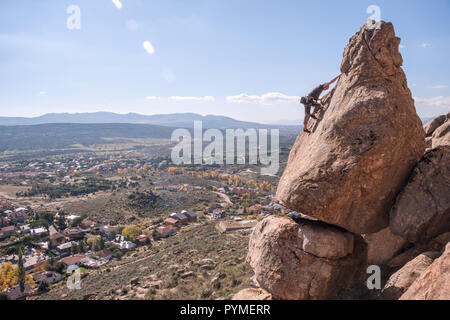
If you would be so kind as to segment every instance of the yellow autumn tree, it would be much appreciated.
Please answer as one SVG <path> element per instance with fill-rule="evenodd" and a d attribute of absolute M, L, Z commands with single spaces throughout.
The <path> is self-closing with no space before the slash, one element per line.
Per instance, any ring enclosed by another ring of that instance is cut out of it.
<path fill-rule="evenodd" d="M 19 282 L 18 267 L 14 266 L 11 262 L 7 262 L 0 267 L 0 291 L 2 291 L 6 289 L 14 286 L 18 284 Z M 25 282 L 34 288 L 35 284 L 35 283 L 31 275 L 30 276 L 29 274 L 25 276 Z"/>
<path fill-rule="evenodd" d="M 138 227 L 135 225 L 131 225 L 126 227 L 125 227 L 122 232 L 122 235 L 127 238 L 133 241 L 140 235 L 142 234 L 142 230 Z"/>

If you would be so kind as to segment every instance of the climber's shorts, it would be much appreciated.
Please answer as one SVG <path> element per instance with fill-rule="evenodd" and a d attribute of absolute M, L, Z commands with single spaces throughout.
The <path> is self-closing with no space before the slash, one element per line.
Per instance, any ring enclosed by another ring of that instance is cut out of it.
<path fill-rule="evenodd" d="M 305 114 L 310 115 L 311 111 L 311 105 L 305 105 Z"/>

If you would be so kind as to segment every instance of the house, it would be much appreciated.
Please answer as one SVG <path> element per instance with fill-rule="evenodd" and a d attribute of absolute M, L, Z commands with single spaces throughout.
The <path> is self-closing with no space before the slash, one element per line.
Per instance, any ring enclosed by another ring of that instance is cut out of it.
<path fill-rule="evenodd" d="M 225 218 L 226 214 L 225 210 L 221 209 L 214 209 L 212 213 L 209 213 L 209 219 L 212 220 L 219 220 Z"/>
<path fill-rule="evenodd" d="M 108 261 L 103 259 L 98 259 L 91 257 L 87 257 L 81 260 L 81 265 L 82 265 L 89 268 L 98 268 L 108 263 Z"/>
<path fill-rule="evenodd" d="M 119 243 L 124 241 L 128 241 L 128 238 L 124 236 L 120 235 L 117 235 L 113 241 L 111 241 L 117 244 L 119 244 Z"/>
<path fill-rule="evenodd" d="M 99 227 L 99 231 L 100 235 L 104 236 L 108 241 L 109 241 L 114 238 L 115 234 L 116 234 L 115 230 L 116 228 L 112 226 L 107 225 Z"/>
<path fill-rule="evenodd" d="M 66 267 L 73 265 L 80 266 L 81 262 L 86 256 L 82 254 L 74 254 L 76 255 L 69 256 L 62 259 L 59 261 L 62 262 Z"/>
<path fill-rule="evenodd" d="M 178 228 L 180 228 L 182 224 L 181 223 L 180 221 L 173 218 L 168 218 L 164 220 L 164 224 L 167 226 L 172 226 Z"/>
<path fill-rule="evenodd" d="M 162 226 L 157 228 L 156 230 L 158 234 L 161 238 L 165 238 L 170 236 L 176 233 L 178 229 L 176 227 L 169 225 L 167 226 Z"/>
<path fill-rule="evenodd" d="M 33 254 L 33 255 L 25 257 L 24 262 L 24 269 L 27 271 L 44 266 L 49 259 L 48 258 L 46 255 L 42 254 L 36 255 L 38 254 Z"/>
<path fill-rule="evenodd" d="M 125 251 L 133 250 L 136 246 L 137 245 L 130 241 L 123 241 L 118 244 L 119 249 Z"/>
<path fill-rule="evenodd" d="M 36 283 L 39 284 L 42 282 L 45 282 L 49 284 L 53 284 L 61 281 L 62 279 L 61 275 L 59 273 L 52 271 L 42 271 L 44 272 L 40 272 L 33 274 L 33 278 Z"/>
<path fill-rule="evenodd" d="M 9 211 L 5 211 L 9 220 L 16 223 L 24 223 L 28 218 L 28 213 L 25 211 L 13 211 L 7 210 Z"/>
<path fill-rule="evenodd" d="M 261 213 L 262 209 L 262 208 L 261 204 L 256 204 L 248 208 L 249 213 L 250 212 L 257 213 Z"/>
<path fill-rule="evenodd" d="M 182 213 L 173 213 L 169 216 L 172 218 L 181 222 L 182 225 L 185 225 L 189 223 L 189 221 L 186 215 Z"/>
<path fill-rule="evenodd" d="M 26 234 L 30 233 L 31 229 L 29 224 L 25 225 L 19 226 L 19 232 L 22 234 Z"/>
<path fill-rule="evenodd" d="M 9 227 L 5 227 L 1 229 L 0 230 L 0 240 L 2 240 L 10 237 L 16 233 L 16 229 L 15 226 L 7 226 Z"/>
<path fill-rule="evenodd" d="M 140 245 L 145 245 L 149 243 L 153 240 L 151 236 L 143 234 L 141 235 L 136 238 L 136 242 Z"/>
<path fill-rule="evenodd" d="M 58 233 L 58 232 L 55 226 L 54 225 L 50 225 L 48 231 L 49 229 L 49 235 L 52 236 L 54 234 Z"/>
<path fill-rule="evenodd" d="M 55 233 L 51 235 L 50 235 L 49 239 L 50 239 L 51 246 L 53 246 L 53 247 L 61 244 L 64 243 L 65 239 L 65 238 L 64 234 L 57 232 L 59 233 Z"/>
<path fill-rule="evenodd" d="M 84 231 L 80 228 L 76 227 L 77 228 L 68 228 L 64 230 L 64 234 L 68 240 L 72 241 L 75 240 L 79 240 L 83 239 L 84 235 Z"/>
<path fill-rule="evenodd" d="M 66 217 L 65 216 L 66 221 L 70 223 L 71 222 L 72 222 L 76 219 L 80 217 L 81 216 L 74 215 L 70 215 Z"/>
<path fill-rule="evenodd" d="M 187 217 L 189 222 L 191 223 L 192 222 L 196 222 L 197 220 L 197 214 L 194 212 L 190 210 L 183 210 L 182 213 Z"/>
<path fill-rule="evenodd" d="M 56 250 L 60 256 L 61 257 L 66 257 L 70 255 L 72 246 L 72 242 L 69 242 L 61 244 L 56 247 Z"/>
<path fill-rule="evenodd" d="M 37 237 L 42 236 L 48 233 L 47 229 L 42 227 L 41 228 L 31 229 L 30 231 L 30 235 L 33 236 Z"/>
<path fill-rule="evenodd" d="M 106 248 L 102 250 L 94 253 L 93 256 L 95 257 L 109 261 L 113 256 L 113 255 L 112 251 Z"/>

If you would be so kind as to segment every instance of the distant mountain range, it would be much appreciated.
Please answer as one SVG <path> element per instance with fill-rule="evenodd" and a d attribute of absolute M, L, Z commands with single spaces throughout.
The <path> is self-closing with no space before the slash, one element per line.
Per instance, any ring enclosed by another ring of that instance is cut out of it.
<path fill-rule="evenodd" d="M 65 113 L 52 113 L 30 118 L 20 117 L 0 117 L 0 126 L 35 125 L 43 124 L 60 123 L 94 124 L 107 123 L 151 124 L 154 125 L 175 127 L 192 128 L 195 121 L 202 121 L 203 128 L 215 128 L 219 129 L 234 128 L 265 128 L 278 127 L 283 124 L 266 125 L 252 122 L 240 121 L 229 117 L 213 115 L 202 116 L 198 114 L 192 113 L 161 114 L 159 115 L 143 115 L 135 113 L 119 114 L 108 112 L 96 112 L 94 113 L 77 113 L 73 114 Z"/>
<path fill-rule="evenodd" d="M 95 112 L 93 113 L 51 113 L 36 117 L 0 117 L 0 126 L 37 125 L 43 124 L 66 123 L 88 124 L 115 123 L 140 124 L 148 124 L 173 127 L 193 128 L 194 121 L 202 121 L 203 128 L 215 128 L 219 129 L 234 128 L 276 128 L 292 130 L 302 125 L 302 120 L 285 120 L 275 121 L 269 124 L 263 124 L 237 120 L 230 117 L 214 115 L 208 115 L 204 116 L 193 113 L 180 113 L 152 115 L 143 115 L 135 113 L 120 114 L 109 112 Z M 422 118 L 423 124 L 434 118 Z"/>

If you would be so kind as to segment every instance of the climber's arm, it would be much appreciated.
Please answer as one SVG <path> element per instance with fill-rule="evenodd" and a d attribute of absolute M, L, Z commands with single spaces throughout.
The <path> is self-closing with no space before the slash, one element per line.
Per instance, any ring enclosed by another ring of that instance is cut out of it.
<path fill-rule="evenodd" d="M 328 90 L 329 86 L 335 82 L 340 78 L 341 74 L 339 75 L 333 79 L 329 82 L 325 84 L 324 85 L 325 88 L 328 88 L 325 90 Z"/>

